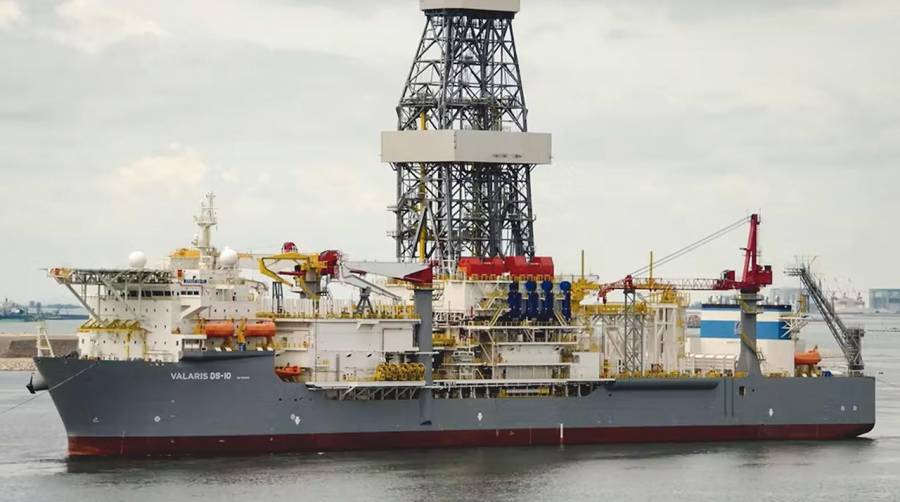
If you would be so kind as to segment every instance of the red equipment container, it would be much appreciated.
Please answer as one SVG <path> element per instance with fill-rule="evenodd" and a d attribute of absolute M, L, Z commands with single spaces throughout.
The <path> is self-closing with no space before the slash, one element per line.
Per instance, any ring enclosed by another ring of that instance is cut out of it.
<path fill-rule="evenodd" d="M 529 277 L 533 278 L 554 276 L 554 266 L 552 257 L 535 257 L 530 261 L 524 256 L 513 256 L 504 258 L 497 257 L 485 259 L 474 257 L 464 257 L 459 259 L 458 268 L 468 277 L 474 277 L 495 278 L 508 273 L 511 277 L 520 278 Z"/>
<path fill-rule="evenodd" d="M 460 270 L 468 277 L 473 277 L 475 276 L 487 278 L 495 278 L 503 274 L 505 270 L 504 263 L 501 258 L 491 258 L 484 260 L 473 257 L 464 257 L 459 260 L 458 265 Z"/>

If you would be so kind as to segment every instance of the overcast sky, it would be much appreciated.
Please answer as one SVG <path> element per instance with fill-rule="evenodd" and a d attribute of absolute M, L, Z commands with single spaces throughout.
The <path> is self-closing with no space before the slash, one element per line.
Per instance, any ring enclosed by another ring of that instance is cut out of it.
<path fill-rule="evenodd" d="M 395 128 L 395 108 L 424 20 L 415 0 L 155 0 L 0 0 L 0 294 L 19 301 L 67 298 L 39 269 L 48 266 L 124 266 L 129 252 L 140 248 L 155 261 L 194 235 L 191 218 L 204 192 L 214 189 L 221 207 L 217 244 L 263 252 L 291 239 L 310 251 L 338 247 L 358 259 L 390 259 L 394 174 L 379 161 L 379 131 Z M 664 255 L 753 211 L 761 211 L 764 260 L 780 271 L 775 281 L 788 284 L 780 272 L 795 254 L 818 255 L 821 272 L 857 288 L 900 286 L 900 63 L 900 4 L 896 0 L 723 2 L 719 0 L 524 1 L 515 25 L 532 131 L 553 132 L 554 164 L 536 169 L 534 182 L 537 254 L 552 255 L 564 273 L 577 270 L 579 248 L 586 249 L 589 269 L 612 281 L 646 263 L 648 250 Z M 742 230 L 660 270 L 659 276 L 708 277 L 741 265 Z"/>

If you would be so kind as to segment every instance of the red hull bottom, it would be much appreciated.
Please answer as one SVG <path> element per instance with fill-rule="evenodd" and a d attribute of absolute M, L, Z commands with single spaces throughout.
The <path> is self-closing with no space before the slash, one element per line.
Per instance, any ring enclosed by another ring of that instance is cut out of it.
<path fill-rule="evenodd" d="M 521 429 L 397 432 L 344 433 L 244 436 L 145 437 L 69 437 L 68 447 L 70 456 L 103 456 L 236 455 L 312 451 L 453 447 L 550 445 L 568 444 L 731 441 L 760 440 L 829 440 L 855 437 L 871 430 L 875 424 L 831 424 L 823 425 L 690 426 L 652 427 L 620 427 L 557 429 Z"/>

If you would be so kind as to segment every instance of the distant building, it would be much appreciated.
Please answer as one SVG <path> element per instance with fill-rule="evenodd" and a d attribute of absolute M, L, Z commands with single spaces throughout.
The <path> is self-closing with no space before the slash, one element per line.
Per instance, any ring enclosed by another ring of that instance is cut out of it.
<path fill-rule="evenodd" d="M 802 288 L 794 287 L 774 287 L 768 289 L 766 293 L 768 303 L 773 304 L 797 306 L 800 298 L 803 292 Z"/>
<path fill-rule="evenodd" d="M 878 312 L 895 312 L 900 313 L 900 289 L 869 289 L 869 309 Z"/>

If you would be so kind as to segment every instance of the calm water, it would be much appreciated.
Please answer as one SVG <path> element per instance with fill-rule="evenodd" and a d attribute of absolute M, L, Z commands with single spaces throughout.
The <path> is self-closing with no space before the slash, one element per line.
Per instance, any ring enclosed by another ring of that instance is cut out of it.
<path fill-rule="evenodd" d="M 247 458 L 134 460 L 67 460 L 64 430 L 46 393 L 22 406 L 0 416 L 0 500 L 83 500 L 140 500 L 165 501 L 210 499 L 221 500 L 381 500 L 601 500 L 605 499 L 671 501 L 724 500 L 735 501 L 900 500 L 900 333 L 867 333 L 864 353 L 869 373 L 878 377 L 878 424 L 864 439 L 830 442 L 709 443 L 520 448 L 496 448 L 284 455 Z M 0 411 L 27 398 L 24 373 L 0 373 Z M 809 344 L 834 347 L 822 324 L 811 324 L 804 332 Z M 857 319 L 871 328 L 900 327 L 900 320 L 880 318 Z"/>

